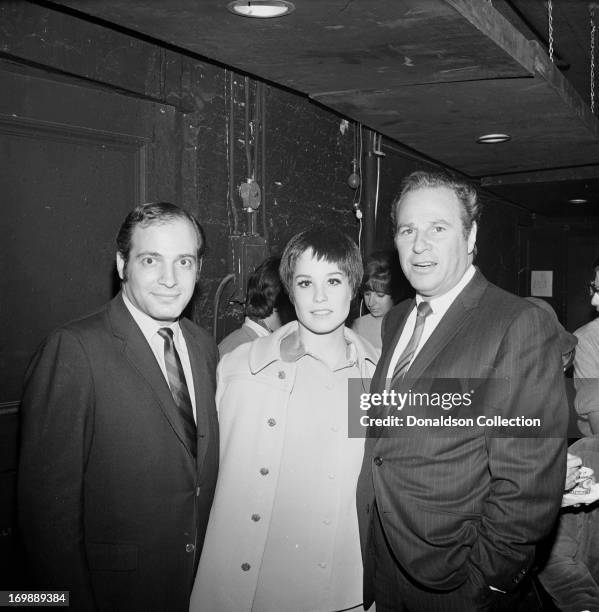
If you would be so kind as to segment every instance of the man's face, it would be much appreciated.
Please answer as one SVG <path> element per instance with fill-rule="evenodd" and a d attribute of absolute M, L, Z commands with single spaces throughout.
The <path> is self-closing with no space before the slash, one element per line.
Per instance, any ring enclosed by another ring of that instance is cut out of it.
<path fill-rule="evenodd" d="M 342 271 L 337 264 L 314 258 L 311 248 L 302 254 L 298 259 L 295 266 L 293 278 L 292 295 L 298 321 L 301 327 L 315 334 L 327 334 L 332 332 L 343 325 L 348 315 L 352 296 L 352 292 L 347 275 Z"/>
<path fill-rule="evenodd" d="M 476 223 L 465 238 L 461 216 L 461 205 L 453 191 L 445 187 L 435 187 L 418 189 L 407 194 L 399 205 L 398 209 L 395 242 L 402 268 L 406 277 L 417 293 L 425 297 L 434 298 L 442 295 L 453 288 L 460 280 L 472 261 L 476 237 Z"/>
<path fill-rule="evenodd" d="M 599 311 L 599 295 L 598 293 L 594 293 L 591 299 L 591 303 L 594 308 L 598 311 Z M 596 287 L 599 287 L 599 269 L 595 271 L 595 275 L 594 282 Z"/>
<path fill-rule="evenodd" d="M 164 223 L 155 223 L 145 227 L 136 226 L 133 230 L 129 258 L 125 268 L 125 261 L 117 252 L 117 270 L 122 281 L 122 290 L 133 305 L 156 321 L 165 322 L 177 320 L 191 298 L 195 287 L 200 263 L 197 258 L 198 243 L 196 234 L 190 222 L 184 219 L 177 219 Z"/>

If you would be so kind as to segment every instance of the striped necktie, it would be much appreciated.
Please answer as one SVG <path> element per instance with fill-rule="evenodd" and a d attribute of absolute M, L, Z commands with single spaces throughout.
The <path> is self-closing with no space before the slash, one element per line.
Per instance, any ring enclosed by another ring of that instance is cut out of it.
<path fill-rule="evenodd" d="M 195 457 L 197 453 L 196 426 L 195 424 L 192 405 L 181 361 L 174 344 L 173 337 L 173 330 L 170 328 L 160 328 L 157 333 L 164 339 L 164 354 L 168 383 L 175 403 L 179 409 L 179 411 L 190 450 Z"/>
<path fill-rule="evenodd" d="M 418 305 L 415 327 L 409 340 L 395 366 L 391 383 L 390 388 L 394 388 L 401 380 L 405 375 L 409 368 L 423 333 L 425 321 L 427 316 L 432 313 L 432 309 L 428 301 L 421 301 Z"/>

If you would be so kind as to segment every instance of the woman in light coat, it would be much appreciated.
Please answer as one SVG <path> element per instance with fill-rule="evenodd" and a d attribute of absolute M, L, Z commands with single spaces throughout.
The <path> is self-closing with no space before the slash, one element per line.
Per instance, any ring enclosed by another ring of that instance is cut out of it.
<path fill-rule="evenodd" d="M 368 391 L 369 379 L 375 369 L 377 354 L 373 346 L 344 326 L 363 273 L 358 248 L 350 238 L 336 231 L 308 230 L 293 237 L 285 249 L 280 266 L 281 278 L 296 309 L 297 320 L 226 355 L 219 364 L 217 399 L 221 432 L 220 473 L 205 542 L 189 608 L 194 612 L 336 612 L 342 610 L 362 610 L 362 569 L 355 499 L 356 484 L 361 465 L 364 439 L 348 437 L 348 379 L 355 379 L 361 392 Z"/>

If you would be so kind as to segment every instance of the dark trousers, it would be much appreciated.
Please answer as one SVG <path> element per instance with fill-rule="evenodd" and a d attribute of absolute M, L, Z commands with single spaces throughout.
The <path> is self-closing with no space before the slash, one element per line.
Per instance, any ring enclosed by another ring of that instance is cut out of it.
<path fill-rule="evenodd" d="M 437 591 L 415 582 L 399 564 L 394 556 L 384 533 L 377 508 L 373 513 L 373 520 L 371 540 L 375 559 L 374 578 L 374 587 L 376 607 L 376 612 L 516 612 L 520 594 L 505 594 L 491 591 L 481 578 L 473 574 L 457 589 L 449 591 Z"/>

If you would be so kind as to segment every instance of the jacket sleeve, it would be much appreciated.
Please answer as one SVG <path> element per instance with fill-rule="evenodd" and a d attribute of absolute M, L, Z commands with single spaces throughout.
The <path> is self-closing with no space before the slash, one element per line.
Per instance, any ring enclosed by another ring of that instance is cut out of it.
<path fill-rule="evenodd" d="M 18 480 L 18 516 L 34 588 L 70 590 L 70 603 L 76 610 L 96 610 L 93 596 L 84 543 L 83 508 L 83 485 L 86 462 L 91 442 L 94 402 L 92 374 L 84 348 L 75 334 L 66 330 L 60 330 L 51 335 L 35 356 L 27 372 L 21 411 L 21 438 Z"/>
<path fill-rule="evenodd" d="M 496 372 L 508 385 L 497 385 L 495 397 L 492 391 L 485 404 L 487 409 L 508 418 L 520 416 L 540 419 L 542 426 L 536 437 L 525 437 L 524 429 L 515 433 L 515 437 L 499 437 L 497 430 L 487 433 L 488 464 L 491 480 L 489 494 L 485 501 L 479 529 L 479 537 L 471 553 L 471 561 L 483 575 L 487 584 L 503 591 L 510 591 L 523 579 L 533 562 L 536 546 L 551 530 L 559 510 L 564 485 L 566 462 L 567 403 L 556 329 L 546 313 L 538 308 L 530 308 L 521 312 L 512 322 L 503 338 L 496 360 Z"/>
<path fill-rule="evenodd" d="M 584 419 L 590 419 L 599 412 L 599 344 L 595 336 L 587 333 L 578 336 L 578 344 L 575 351 L 574 368 L 574 384 L 576 389 L 575 404 L 576 413 Z M 599 431 L 596 431 L 592 428 L 593 433 L 599 433 Z"/>

